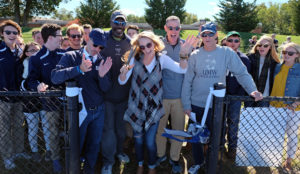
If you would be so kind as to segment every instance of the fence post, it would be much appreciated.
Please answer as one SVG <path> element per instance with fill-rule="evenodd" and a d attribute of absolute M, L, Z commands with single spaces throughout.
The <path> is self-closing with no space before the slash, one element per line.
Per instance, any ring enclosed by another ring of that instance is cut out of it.
<path fill-rule="evenodd" d="M 214 96 L 213 99 L 213 111 L 212 109 L 213 123 L 211 133 L 211 138 L 209 147 L 208 152 L 208 174 L 216 174 L 217 170 L 218 160 L 218 156 L 220 145 L 221 138 L 222 126 L 223 121 L 222 120 L 223 116 L 223 111 L 224 97 L 218 97 Z M 219 90 L 224 89 L 226 88 L 224 84 L 222 83 L 215 83 L 214 86 L 214 90 Z"/>
<path fill-rule="evenodd" d="M 68 97 L 68 92 L 66 92 L 67 94 L 67 114 L 69 122 L 68 126 L 69 130 L 69 148 L 70 146 L 69 154 L 67 158 L 70 162 L 66 161 L 67 166 L 66 168 L 66 172 L 70 174 L 79 174 L 80 172 L 80 157 L 79 136 L 79 126 L 78 105 L 78 94 L 74 96 L 70 94 Z M 66 91 L 70 90 L 71 89 L 77 88 L 77 85 L 75 81 L 69 81 L 71 82 L 66 82 Z"/>

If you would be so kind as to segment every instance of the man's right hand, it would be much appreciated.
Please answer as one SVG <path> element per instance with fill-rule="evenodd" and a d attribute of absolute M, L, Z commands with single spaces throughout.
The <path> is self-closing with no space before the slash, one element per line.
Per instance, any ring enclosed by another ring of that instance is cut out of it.
<path fill-rule="evenodd" d="M 42 82 L 43 83 L 40 83 L 37 87 L 37 91 L 40 92 L 45 92 L 47 90 L 48 86 L 48 85 Z"/>
<path fill-rule="evenodd" d="M 86 60 L 85 58 L 85 54 L 83 54 L 82 59 L 81 65 L 80 66 L 80 70 L 83 72 L 87 72 L 92 70 L 92 64 L 91 60 Z"/>
<path fill-rule="evenodd" d="M 190 117 L 191 115 L 191 110 L 185 110 L 184 113 Z"/>

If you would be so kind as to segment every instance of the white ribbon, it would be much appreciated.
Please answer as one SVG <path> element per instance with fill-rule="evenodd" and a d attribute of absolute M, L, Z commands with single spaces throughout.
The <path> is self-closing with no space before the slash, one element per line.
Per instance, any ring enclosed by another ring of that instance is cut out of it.
<path fill-rule="evenodd" d="M 66 96 L 70 97 L 74 97 L 78 95 L 79 95 L 78 98 L 78 102 L 82 104 L 82 108 L 80 112 L 79 113 L 79 128 L 85 119 L 87 115 L 87 113 L 84 102 L 82 94 L 82 88 L 74 87 L 67 87 L 66 90 Z"/>

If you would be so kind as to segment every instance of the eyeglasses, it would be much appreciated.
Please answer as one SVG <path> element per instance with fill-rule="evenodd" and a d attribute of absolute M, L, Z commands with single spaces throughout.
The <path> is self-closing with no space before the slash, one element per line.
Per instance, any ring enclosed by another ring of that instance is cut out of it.
<path fill-rule="evenodd" d="M 152 43 L 150 42 L 145 45 L 147 46 L 141 45 L 139 46 L 140 50 L 145 50 L 146 46 L 147 48 L 151 48 L 152 47 Z"/>
<path fill-rule="evenodd" d="M 112 22 L 116 25 L 119 25 L 126 26 L 126 22 L 120 22 L 115 20 Z"/>
<path fill-rule="evenodd" d="M 25 51 L 27 52 L 34 53 L 40 51 L 37 49 L 34 49 L 30 50 Z"/>
<path fill-rule="evenodd" d="M 262 47 L 267 48 L 271 45 L 267 44 L 263 44 L 265 45 L 259 44 L 258 43 L 257 47 L 261 47 L 264 46 Z"/>
<path fill-rule="evenodd" d="M 227 41 L 231 43 L 234 42 L 235 43 L 239 43 L 241 41 L 238 39 L 228 39 Z"/>
<path fill-rule="evenodd" d="M 6 35 L 11 35 L 9 34 L 17 35 L 19 33 L 16 31 L 12 31 L 6 30 L 4 31 Z"/>
<path fill-rule="evenodd" d="M 168 28 L 170 31 L 174 30 L 178 31 L 182 28 L 180 26 L 172 27 L 173 26 L 168 26 Z"/>
<path fill-rule="evenodd" d="M 70 37 L 74 39 L 76 38 L 76 37 L 80 39 L 81 37 L 82 39 L 82 35 L 80 34 L 71 34 Z"/>
<path fill-rule="evenodd" d="M 283 56 L 284 55 L 288 54 L 290 56 L 294 56 L 292 55 L 297 54 L 297 52 L 286 51 L 282 51 Z"/>
<path fill-rule="evenodd" d="M 201 37 L 212 37 L 216 34 L 211 32 L 209 33 L 203 33 L 202 32 Z"/>
<path fill-rule="evenodd" d="M 93 44 L 93 47 L 101 49 L 101 50 L 105 48 L 104 47 L 100 45 L 97 45 Z"/>

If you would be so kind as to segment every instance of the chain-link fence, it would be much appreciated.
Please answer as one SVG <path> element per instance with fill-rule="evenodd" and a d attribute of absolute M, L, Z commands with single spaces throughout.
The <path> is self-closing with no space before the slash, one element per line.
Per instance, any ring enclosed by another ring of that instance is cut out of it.
<path fill-rule="evenodd" d="M 29 92 L 0 92 L 0 154 L 1 158 L 0 163 L 0 174 L 13 173 L 23 174 L 50 173 L 61 173 L 65 171 L 65 153 L 64 151 L 65 143 L 64 139 L 66 130 L 65 129 L 66 122 L 65 105 L 65 99 L 63 91 L 50 91 L 45 93 Z"/>
<path fill-rule="evenodd" d="M 300 98 L 293 98 L 285 97 L 281 98 L 275 97 L 267 97 L 259 102 L 254 102 L 252 98 L 248 97 L 226 96 L 225 100 L 222 135 L 220 148 L 222 152 L 220 156 L 220 161 L 219 169 L 220 173 L 236 174 L 249 173 L 263 174 L 274 173 L 300 173 L 300 151 L 298 147 L 299 128 L 300 118 L 300 106 L 296 107 L 292 104 L 297 101 L 299 102 Z"/>

